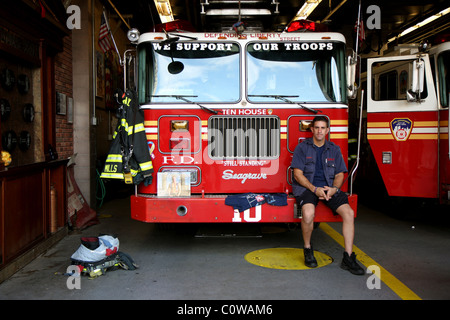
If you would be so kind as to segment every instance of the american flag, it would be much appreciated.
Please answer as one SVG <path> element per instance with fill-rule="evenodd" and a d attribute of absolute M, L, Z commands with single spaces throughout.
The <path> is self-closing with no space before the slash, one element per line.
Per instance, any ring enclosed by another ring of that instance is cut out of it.
<path fill-rule="evenodd" d="M 362 44 L 365 39 L 365 33 L 363 20 L 362 18 L 358 20 L 357 20 L 355 24 L 354 31 L 357 32 L 357 36 L 359 40 L 359 46 L 362 46 Z"/>
<path fill-rule="evenodd" d="M 100 27 L 98 43 L 101 49 L 104 53 L 112 49 L 111 41 L 110 40 L 109 35 L 110 33 L 108 25 L 107 26 L 105 15 L 103 11 L 101 18 L 101 23 Z"/>

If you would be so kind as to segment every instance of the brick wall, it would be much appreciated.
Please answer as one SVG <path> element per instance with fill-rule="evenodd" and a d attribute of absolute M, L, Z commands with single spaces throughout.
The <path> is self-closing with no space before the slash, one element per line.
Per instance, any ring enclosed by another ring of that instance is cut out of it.
<path fill-rule="evenodd" d="M 72 40 L 71 36 L 64 37 L 64 50 L 57 55 L 55 59 L 55 86 L 56 92 L 64 93 L 67 98 L 72 97 L 73 99 L 73 86 L 72 55 Z M 60 115 L 56 114 L 56 150 L 58 154 L 58 158 L 62 159 L 70 157 L 74 153 L 73 128 L 73 124 L 68 122 L 70 109 L 67 109 L 66 115 Z M 72 118 L 73 120 L 73 113 Z"/>

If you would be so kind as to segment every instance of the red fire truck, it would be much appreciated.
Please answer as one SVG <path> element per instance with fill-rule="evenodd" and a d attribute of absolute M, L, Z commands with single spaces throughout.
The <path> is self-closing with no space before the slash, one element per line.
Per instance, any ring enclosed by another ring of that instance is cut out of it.
<path fill-rule="evenodd" d="M 367 84 L 367 137 L 383 181 L 389 196 L 437 199 L 441 205 L 449 202 L 450 196 L 449 110 L 450 74 L 450 42 L 443 42 L 427 49 L 426 46 L 402 45 L 383 57 L 368 59 L 367 64 Z"/>
<path fill-rule="evenodd" d="M 343 35 L 330 32 L 239 33 L 235 32 L 215 33 L 179 32 L 183 28 L 178 21 L 165 25 L 161 31 L 135 35 L 137 68 L 135 73 L 140 106 L 144 113 L 147 139 L 153 154 L 153 180 L 151 184 L 140 184 L 131 198 L 131 214 L 133 219 L 151 223 L 218 222 L 255 222 L 288 223 L 300 221 L 292 191 L 292 172 L 290 165 L 296 144 L 312 135 L 308 126 L 316 114 L 328 116 L 331 124 L 329 139 L 340 146 L 345 160 L 348 154 L 348 97 L 346 43 Z M 251 193 L 260 198 L 267 194 L 287 194 L 287 205 L 275 206 L 267 203 L 247 209 L 242 212 L 225 203 L 227 196 Z M 318 205 L 316 221 L 340 221 L 340 216 L 334 216 L 324 205 Z M 356 213 L 357 194 L 350 194 L 350 204 Z M 300 23 L 298 26 L 314 29 L 314 24 Z M 345 183 L 344 192 L 349 189 Z"/>

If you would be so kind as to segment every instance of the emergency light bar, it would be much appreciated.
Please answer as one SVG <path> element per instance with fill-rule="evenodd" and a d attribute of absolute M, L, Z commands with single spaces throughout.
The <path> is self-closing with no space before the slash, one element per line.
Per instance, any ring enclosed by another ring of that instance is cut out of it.
<path fill-rule="evenodd" d="M 287 32 L 305 31 L 320 32 L 326 32 L 329 30 L 328 29 L 325 25 L 308 20 L 304 19 L 299 19 L 301 20 L 296 20 L 291 22 L 288 26 L 287 28 Z"/>
<path fill-rule="evenodd" d="M 166 32 L 181 31 L 185 31 L 196 32 L 196 31 L 189 21 L 178 19 L 176 20 L 156 25 L 155 28 L 155 32 L 162 32 L 165 30 Z"/>

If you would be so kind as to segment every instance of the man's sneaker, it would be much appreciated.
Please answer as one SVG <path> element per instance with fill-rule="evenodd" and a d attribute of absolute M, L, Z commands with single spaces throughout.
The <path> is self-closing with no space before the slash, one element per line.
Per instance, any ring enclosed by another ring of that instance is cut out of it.
<path fill-rule="evenodd" d="M 311 248 L 303 248 L 304 254 L 305 265 L 310 268 L 316 268 L 318 265 L 316 260 L 314 256 L 314 251 L 312 247 L 311 245 Z"/>
<path fill-rule="evenodd" d="M 364 275 L 365 273 L 364 269 L 360 267 L 356 260 L 356 256 L 354 252 L 349 256 L 347 252 L 344 252 L 342 261 L 341 266 L 342 269 L 350 271 L 352 274 L 359 275 Z"/>

